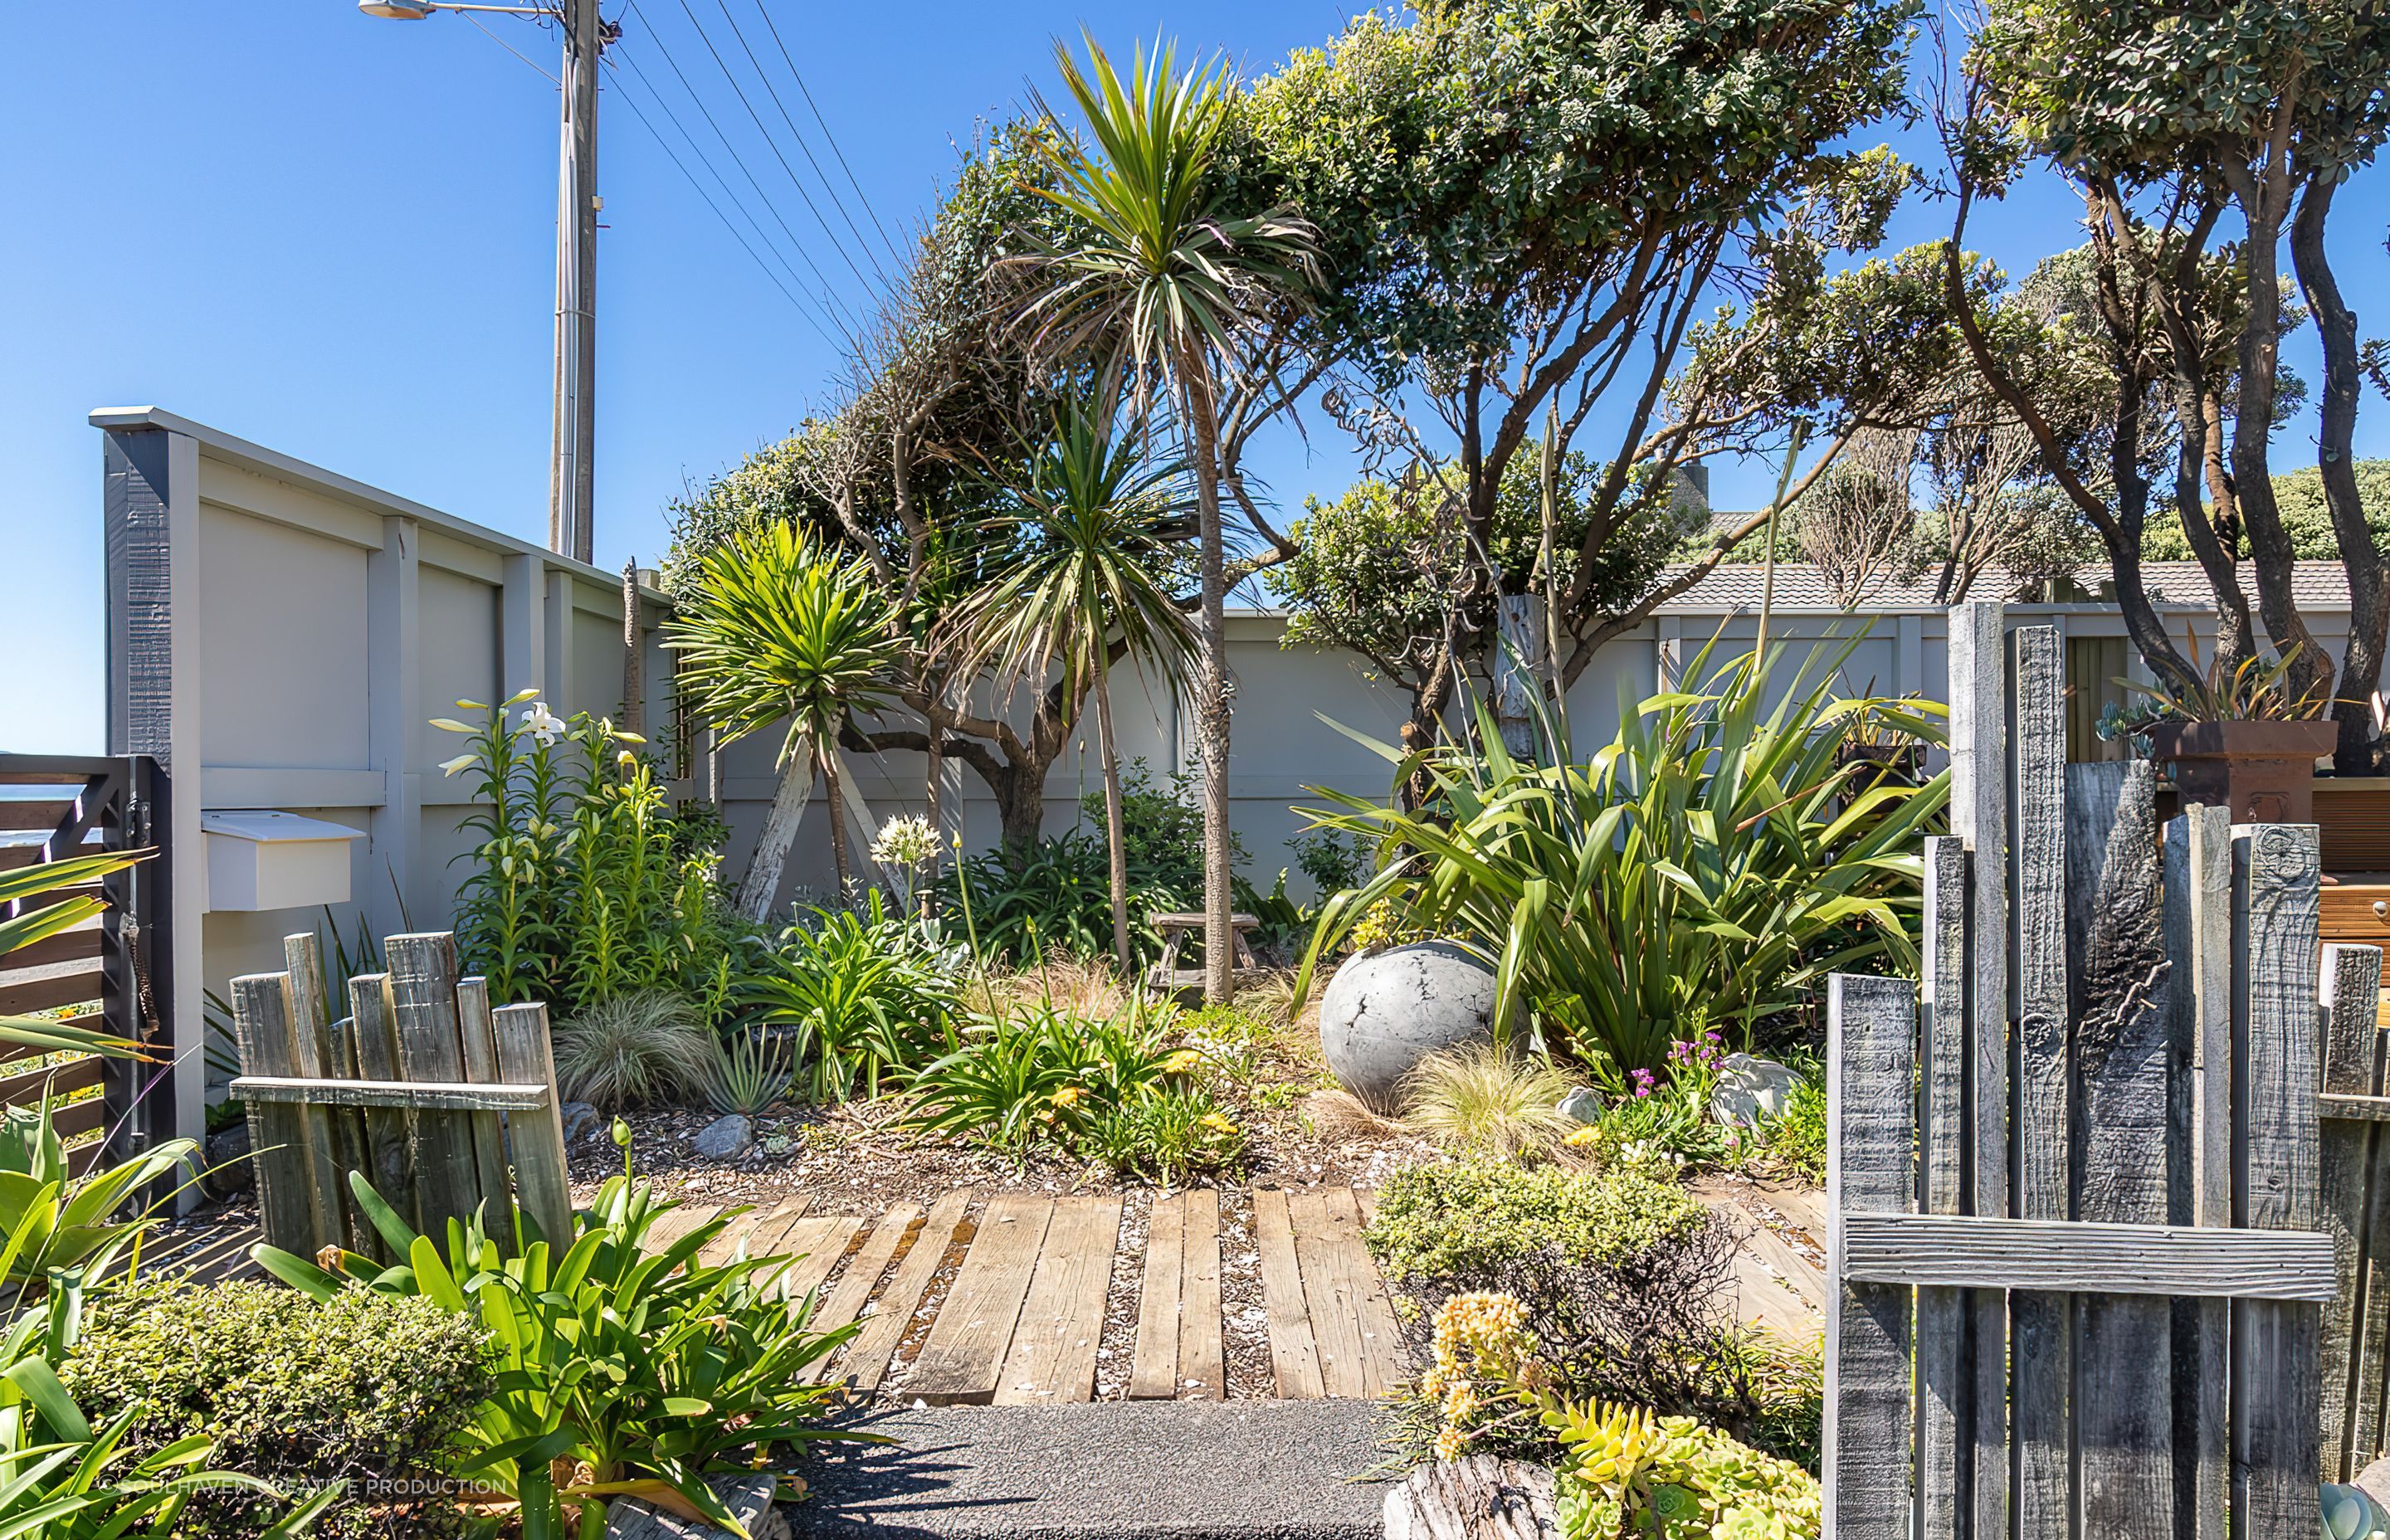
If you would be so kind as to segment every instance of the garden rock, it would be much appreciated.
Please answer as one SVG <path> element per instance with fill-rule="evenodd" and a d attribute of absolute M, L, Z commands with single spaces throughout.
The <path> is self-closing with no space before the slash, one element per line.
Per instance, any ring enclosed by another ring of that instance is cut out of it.
<path fill-rule="evenodd" d="M 210 1169 L 202 1185 L 212 1196 L 224 1197 L 250 1188 L 255 1182 L 249 1125 L 243 1120 L 207 1138 L 204 1157 Z"/>
<path fill-rule="evenodd" d="M 596 1107 L 589 1102 L 569 1101 L 561 1104 L 559 1110 L 564 1140 L 569 1144 L 585 1137 L 594 1137 L 601 1129 L 603 1123 Z"/>
<path fill-rule="evenodd" d="M 705 1522 L 668 1513 L 635 1498 L 620 1498 L 608 1509 L 607 1540 L 734 1540 L 732 1533 Z M 727 1508 L 738 1517 L 752 1540 L 790 1540 L 790 1529 L 786 1518 L 774 1504 L 778 1480 L 768 1473 L 715 1482 L 713 1488 Z"/>
<path fill-rule="evenodd" d="M 1376 1112 L 1396 1110 L 1401 1083 L 1426 1057 L 1491 1038 L 1496 989 L 1492 969 L 1452 942 L 1433 941 L 1404 945 L 1343 963 L 1323 995 L 1318 1020 L 1323 1055 L 1339 1083 Z"/>
<path fill-rule="evenodd" d="M 710 1123 L 697 1135 L 693 1142 L 693 1150 L 700 1158 L 720 1161 L 735 1161 L 748 1153 L 754 1144 L 753 1123 L 746 1116 L 733 1113 L 722 1117 Z"/>
<path fill-rule="evenodd" d="M 1785 1111 L 1791 1092 L 1802 1082 L 1798 1072 L 1778 1061 L 1741 1052 L 1728 1054 L 1721 1066 L 1711 1099 L 1711 1113 L 1719 1123 L 1754 1128 L 1764 1117 L 1780 1117 Z"/>
<path fill-rule="evenodd" d="M 1588 1124 L 1598 1121 L 1606 1105 L 1600 1092 L 1588 1086 L 1580 1086 L 1570 1091 L 1557 1105 L 1556 1110 L 1561 1117 L 1580 1124 Z"/>

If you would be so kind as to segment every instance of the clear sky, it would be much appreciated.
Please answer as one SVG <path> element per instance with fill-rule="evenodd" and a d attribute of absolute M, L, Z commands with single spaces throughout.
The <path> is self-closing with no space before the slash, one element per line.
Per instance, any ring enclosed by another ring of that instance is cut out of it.
<path fill-rule="evenodd" d="M 520 18 L 371 20 L 346 0 L 52 0 L 7 6 L 8 45 L 0 65 L 0 749 L 96 752 L 101 745 L 99 443 L 84 416 L 94 406 L 154 404 L 482 523 L 541 541 L 546 520 L 557 141 L 556 33 Z M 882 225 L 901 241 L 980 124 L 1016 113 L 1031 82 L 1047 82 L 1052 38 L 1086 25 L 1118 48 L 1161 30 L 1259 71 L 1340 28 L 1338 0 L 1019 0 L 862 4 L 842 0 L 607 0 L 626 29 L 602 100 L 597 557 L 602 567 L 660 554 L 670 497 L 790 429 L 838 370 L 809 293 L 854 303 Z M 2363 313 L 2390 284 L 2382 241 L 2388 172 L 2373 173 L 2335 211 L 2345 282 Z M 2066 202 L 2045 194 L 1985 212 L 1972 242 L 2021 273 L 2036 256 L 2078 240 Z M 1332 426 L 1314 419 L 1310 443 L 1286 433 L 1256 457 L 1282 503 L 1342 489 L 1353 468 Z M 1721 468 L 1713 496 L 1723 507 L 1765 502 L 1768 469 Z M 2359 452 L 2390 454 L 2390 404 L 2369 401 Z M 1929 239 L 1947 215 L 1931 207 L 1902 216 L 1900 240 Z M 841 199 L 831 202 L 781 116 L 784 107 Z M 2279 440 L 2284 460 L 2307 460 L 2304 420 Z M 762 260 L 735 239 L 687 174 L 693 173 Z M 821 222 L 799 195 L 781 157 L 811 190 Z M 2310 340 L 2289 353 L 2312 377 Z"/>

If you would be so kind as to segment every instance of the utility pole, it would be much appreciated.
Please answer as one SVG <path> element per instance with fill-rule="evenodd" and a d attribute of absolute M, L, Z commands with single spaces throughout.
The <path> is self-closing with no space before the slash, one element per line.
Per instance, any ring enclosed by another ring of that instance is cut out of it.
<path fill-rule="evenodd" d="M 587 564 L 594 550 L 595 301 L 597 230 L 602 203 L 597 189 L 597 114 L 601 51 L 620 32 L 600 16 L 599 0 L 546 0 L 532 5 L 463 3 L 459 0 L 357 0 L 359 10 L 373 17 L 419 20 L 442 10 L 538 17 L 555 20 L 563 36 L 562 111 L 558 208 L 555 355 L 552 409 L 550 549 Z"/>
<path fill-rule="evenodd" d="M 598 217 L 601 207 L 596 175 L 599 58 L 605 41 L 598 0 L 557 0 L 563 40 L 563 108 L 559 193 L 549 547 L 583 562 L 592 561 L 594 546 L 595 300 Z"/>

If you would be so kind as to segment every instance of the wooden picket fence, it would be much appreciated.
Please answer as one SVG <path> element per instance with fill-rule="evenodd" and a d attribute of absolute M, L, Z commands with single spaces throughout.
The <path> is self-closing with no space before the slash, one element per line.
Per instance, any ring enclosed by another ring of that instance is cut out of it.
<path fill-rule="evenodd" d="M 347 1174 L 360 1171 L 419 1233 L 441 1236 L 448 1221 L 482 1213 L 492 1234 L 509 1238 L 516 1209 L 550 1239 L 570 1239 L 572 1213 L 545 1004 L 492 1007 L 482 977 L 459 978 L 454 937 L 443 932 L 392 936 L 384 943 L 388 971 L 349 979 L 349 1015 L 333 1020 L 314 933 L 286 938 L 286 970 L 234 979 L 233 1007 L 242 1070 L 230 1089 L 246 1105 L 256 1159 L 262 1229 L 267 1243 L 307 1256 L 332 1243 L 375 1256 L 387 1251 L 354 1200 Z"/>
<path fill-rule="evenodd" d="M 2053 627 L 2006 628 L 1998 604 L 1970 604 L 1951 612 L 1953 834 L 1926 842 L 1924 985 L 1837 975 L 1829 1000 L 1832 1295 L 1827 1329 L 1826 1534 L 1846 1540 L 2064 1540 L 2064 1536 L 2308 1537 L 2318 1533 L 2317 1480 L 2379 1439 L 2389 1286 L 2372 1297 L 2371 1208 L 2390 1204 L 2381 1136 L 2384 1048 L 2374 1023 L 2382 958 L 2373 947 L 2334 947 L 2324 960 L 2319 1032 L 2319 857 L 2312 826 L 2230 826 L 2223 809 L 2192 806 L 2160 830 L 2147 764 L 2064 764 L 2062 648 Z"/>

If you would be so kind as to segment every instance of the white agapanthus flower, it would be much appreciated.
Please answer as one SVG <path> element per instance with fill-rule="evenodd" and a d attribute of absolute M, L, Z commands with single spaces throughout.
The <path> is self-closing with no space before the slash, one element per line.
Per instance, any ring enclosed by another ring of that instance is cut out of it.
<path fill-rule="evenodd" d="M 926 817 L 919 815 L 897 815 L 887 820 L 875 838 L 870 853 L 873 860 L 884 866 L 916 868 L 927 865 L 937 849 L 937 836 Z"/>
<path fill-rule="evenodd" d="M 537 700 L 521 712 L 521 730 L 532 733 L 542 747 L 551 746 L 566 728 L 566 723 L 553 712 L 545 700 Z"/>

